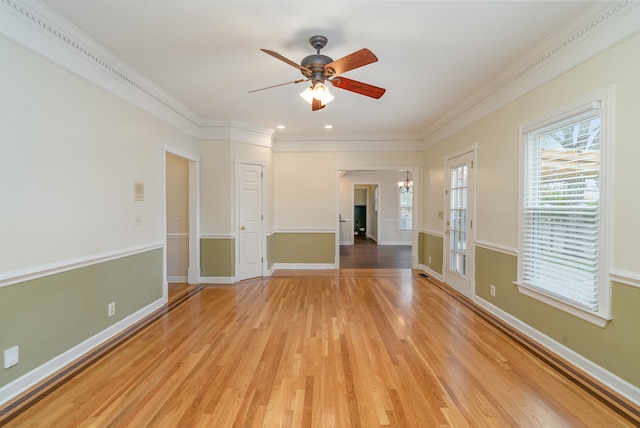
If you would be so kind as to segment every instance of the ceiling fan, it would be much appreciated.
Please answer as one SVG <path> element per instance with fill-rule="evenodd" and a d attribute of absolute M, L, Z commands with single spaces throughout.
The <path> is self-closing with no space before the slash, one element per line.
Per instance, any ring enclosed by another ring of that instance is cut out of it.
<path fill-rule="evenodd" d="M 328 39 L 321 35 L 314 35 L 309 40 L 310 45 L 316 49 L 316 54 L 307 56 L 298 64 L 273 51 L 265 49 L 260 50 L 300 70 L 305 78 L 251 91 L 250 93 L 293 83 L 311 81 L 311 86 L 300 94 L 305 100 L 311 104 L 313 111 L 324 108 L 328 102 L 334 99 L 325 85 L 325 81 L 330 82 L 332 86 L 374 98 L 378 99 L 385 93 L 385 89 L 343 77 L 343 73 L 379 60 L 372 52 L 365 48 L 334 61 L 333 59 L 319 52 L 327 43 Z"/>

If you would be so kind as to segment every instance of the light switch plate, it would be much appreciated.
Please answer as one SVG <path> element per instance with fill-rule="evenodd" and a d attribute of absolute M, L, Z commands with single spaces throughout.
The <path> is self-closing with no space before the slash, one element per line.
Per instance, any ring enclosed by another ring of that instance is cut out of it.
<path fill-rule="evenodd" d="M 139 182 L 135 182 L 134 185 L 134 200 L 137 201 L 144 201 L 144 183 Z"/>

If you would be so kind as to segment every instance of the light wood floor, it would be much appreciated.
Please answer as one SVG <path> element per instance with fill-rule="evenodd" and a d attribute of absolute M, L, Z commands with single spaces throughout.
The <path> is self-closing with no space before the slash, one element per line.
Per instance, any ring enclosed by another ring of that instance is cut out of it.
<path fill-rule="evenodd" d="M 490 325 L 449 292 L 409 270 L 361 270 L 277 272 L 274 277 L 243 282 L 234 287 L 203 287 L 131 338 L 10 421 L 8 427 L 58 426 L 63 427 L 232 427 L 415 427 L 621 427 L 633 425 Z"/>

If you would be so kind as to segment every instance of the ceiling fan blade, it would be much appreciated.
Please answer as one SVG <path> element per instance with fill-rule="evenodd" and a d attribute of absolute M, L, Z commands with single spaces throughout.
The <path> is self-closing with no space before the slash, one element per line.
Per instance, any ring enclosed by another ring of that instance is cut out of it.
<path fill-rule="evenodd" d="M 374 98 L 379 99 L 386 91 L 385 89 L 364 83 L 350 79 L 342 77 L 337 77 L 331 80 L 332 86 L 343 89 Z"/>
<path fill-rule="evenodd" d="M 251 93 L 260 91 L 273 88 L 290 84 L 295 84 L 307 81 L 307 79 L 300 79 L 294 81 L 283 83 L 266 87 L 254 90 L 248 91 L 248 93 Z"/>
<path fill-rule="evenodd" d="M 276 52 L 270 50 L 264 49 L 260 49 L 264 52 L 288 64 L 298 69 L 305 71 L 309 71 L 310 70 L 305 67 L 304 67 L 285 57 Z"/>
<path fill-rule="evenodd" d="M 323 105 L 321 101 L 314 98 L 312 101 L 312 111 L 320 110 L 321 109 L 325 107 L 325 105 Z"/>
<path fill-rule="evenodd" d="M 378 61 L 378 58 L 368 49 L 365 48 L 325 65 L 324 68 L 326 70 L 330 69 L 334 70 L 333 75 L 339 75 L 350 70 Z"/>

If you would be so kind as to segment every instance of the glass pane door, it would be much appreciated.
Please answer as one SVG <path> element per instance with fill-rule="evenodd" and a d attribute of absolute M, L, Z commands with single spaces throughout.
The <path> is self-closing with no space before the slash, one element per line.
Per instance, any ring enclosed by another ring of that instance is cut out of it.
<path fill-rule="evenodd" d="M 450 271 L 462 276 L 466 276 L 467 238 L 467 220 L 468 178 L 467 164 L 451 168 L 450 175 L 451 180 L 450 195 L 450 216 L 449 220 L 450 240 L 449 253 L 450 260 L 449 267 Z"/>

